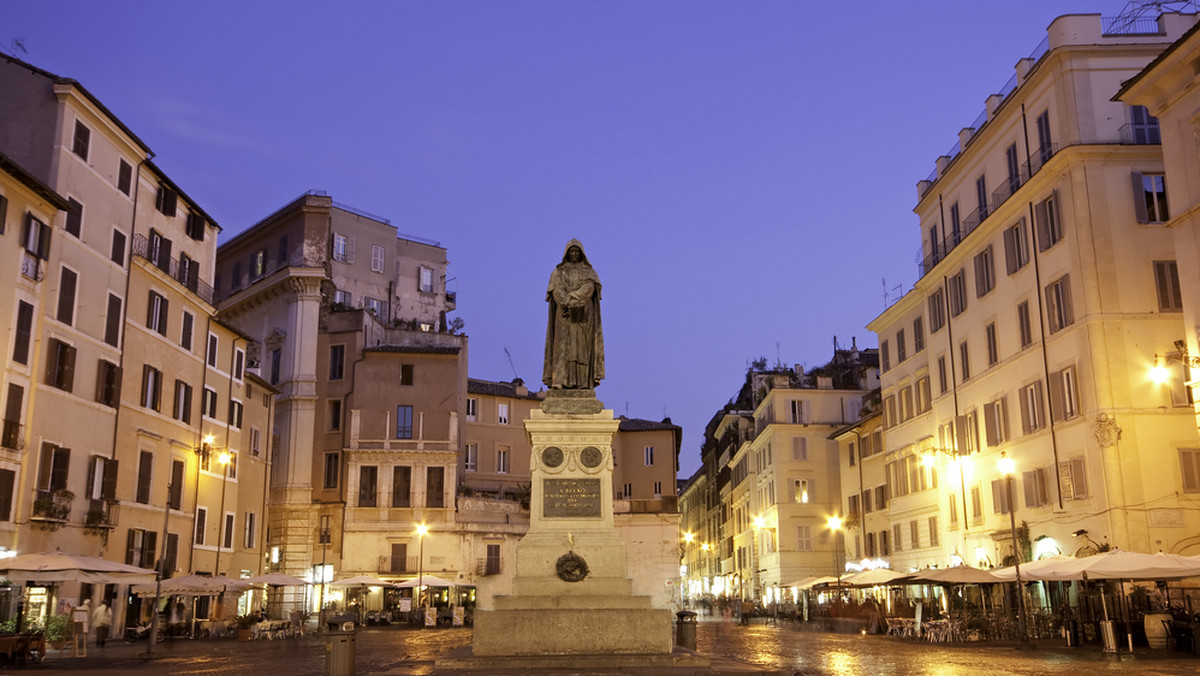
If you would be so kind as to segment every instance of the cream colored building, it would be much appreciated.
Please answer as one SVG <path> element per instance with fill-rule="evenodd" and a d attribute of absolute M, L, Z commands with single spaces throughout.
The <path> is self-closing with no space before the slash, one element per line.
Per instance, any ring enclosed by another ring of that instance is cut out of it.
<path fill-rule="evenodd" d="M 263 439 L 270 388 L 245 373 L 248 339 L 214 322 L 212 281 L 218 228 L 211 218 L 154 164 L 149 148 L 81 85 L 7 56 L 0 58 L 0 150 L 67 200 L 60 215 L 30 201 L 2 237 L 14 265 L 7 267 L 5 303 L 11 319 L 6 345 L 11 351 L 4 384 L 9 468 L 15 474 L 9 491 L 10 551 L 29 552 L 60 549 L 153 568 L 160 564 L 166 574 L 195 571 L 255 574 L 261 571 L 264 482 L 270 455 Z M 122 588 L 64 584 L 53 590 L 62 601 L 103 596 L 111 601 L 120 627 L 127 608 L 137 608 Z M 210 467 L 197 471 L 203 447 L 230 453 L 226 477 Z M 37 587 L 26 595 L 35 614 L 53 600 Z"/>
<path fill-rule="evenodd" d="M 1167 193 L 1167 221 L 1162 225 L 1172 233 L 1184 322 L 1182 342 L 1165 349 L 1160 356 L 1163 373 L 1172 378 L 1181 369 L 1200 422 L 1200 403 L 1196 396 L 1195 384 L 1200 378 L 1200 231 L 1200 216 L 1196 207 L 1200 202 L 1200 164 L 1197 160 L 1197 112 L 1200 108 L 1200 91 L 1195 70 L 1192 66 L 1200 52 L 1199 28 L 1193 27 L 1134 78 L 1126 82 L 1115 98 L 1134 106 L 1142 106 L 1159 121 L 1156 127 L 1146 126 L 1146 134 L 1160 134 L 1166 179 L 1171 189 Z M 1180 458 L 1178 484 L 1184 494 L 1200 494 L 1200 448 L 1193 439 L 1181 438 L 1176 444 Z M 1190 553 L 1200 551 L 1200 538 L 1183 543 L 1179 550 Z"/>
<path fill-rule="evenodd" d="M 877 394 L 865 396 L 861 419 L 835 432 L 832 438 L 838 442 L 842 504 L 838 516 L 843 520 L 841 532 L 834 534 L 841 539 L 842 553 L 837 570 L 842 573 L 871 568 L 890 555 L 893 525 L 888 510 L 887 465 L 884 461 L 881 402 Z M 927 523 L 930 533 L 940 537 L 941 527 L 935 520 Z M 938 545 L 935 538 L 930 546 Z"/>
<path fill-rule="evenodd" d="M 890 564 L 895 570 L 948 564 L 957 559 L 980 566 L 1001 565 L 1014 557 L 1009 509 L 1014 509 L 1021 558 L 1092 550 L 1105 544 L 1145 552 L 1181 550 L 1200 524 L 1181 490 L 1179 448 L 1196 436 L 1193 414 L 1180 373 L 1165 386 L 1148 378 L 1156 356 L 1170 352 L 1183 333 L 1174 247 L 1169 229 L 1161 148 L 1152 141 L 1143 111 L 1110 100 L 1119 88 L 1194 23 L 1193 15 L 1163 14 L 1152 31 L 1113 34 L 1098 15 L 1061 16 L 1051 24 L 1044 45 L 1017 64 L 1014 79 L 986 102 L 986 111 L 918 187 L 917 213 L 924 256 L 915 288 L 869 324 L 880 340 L 884 437 L 883 461 L 887 468 Z M 1012 501 L 1000 469 L 1002 456 L 1015 464 Z"/>

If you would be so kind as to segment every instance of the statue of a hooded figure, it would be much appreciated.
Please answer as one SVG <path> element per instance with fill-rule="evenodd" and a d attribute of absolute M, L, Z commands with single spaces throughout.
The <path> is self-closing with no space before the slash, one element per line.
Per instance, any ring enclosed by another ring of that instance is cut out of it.
<path fill-rule="evenodd" d="M 543 377 L 543 382 L 552 389 L 593 389 L 604 377 L 604 352 L 600 308 L 601 284 L 597 275 L 585 256 L 582 244 L 573 238 L 567 244 L 562 261 L 551 274 L 547 295 L 549 310 Z"/>

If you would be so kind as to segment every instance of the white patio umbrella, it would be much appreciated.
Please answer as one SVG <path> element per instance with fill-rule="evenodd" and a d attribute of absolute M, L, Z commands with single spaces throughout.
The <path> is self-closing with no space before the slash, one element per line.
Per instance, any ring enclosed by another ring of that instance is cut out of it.
<path fill-rule="evenodd" d="M 821 577 L 816 577 L 806 578 L 793 585 L 801 589 L 810 589 L 815 586 L 826 584 L 836 583 L 839 578 L 835 576 L 823 576 Z"/>
<path fill-rule="evenodd" d="M 194 574 L 163 580 L 161 584 L 161 594 L 170 595 L 205 596 L 219 594 L 228 591 L 240 592 L 246 590 L 250 585 L 247 581 L 238 579 L 231 579 L 224 576 L 203 576 Z M 132 587 L 132 592 L 139 594 L 155 594 L 155 584 L 143 584 Z"/>
<path fill-rule="evenodd" d="M 1200 562 L 1188 557 L 1163 553 L 1149 554 L 1120 550 L 1111 551 L 1078 559 L 1048 559 L 1021 565 L 1022 579 L 1049 581 L 1066 581 L 1086 579 L 1154 580 L 1181 579 L 1200 575 Z M 1015 579 L 1015 571 L 1011 567 L 995 571 L 996 576 L 1008 580 Z"/>
<path fill-rule="evenodd" d="M 906 574 L 884 568 L 875 569 L 859 572 L 842 578 L 842 583 L 848 585 L 858 587 L 868 587 L 891 584 L 897 580 L 907 577 Z"/>
<path fill-rule="evenodd" d="M 418 586 L 418 584 L 428 587 L 450 587 L 457 586 L 457 582 L 438 577 L 433 575 L 423 574 L 423 575 L 395 583 L 395 586 L 401 588 L 413 588 Z"/>
<path fill-rule="evenodd" d="M 927 568 L 908 575 L 907 579 L 911 581 L 952 585 L 959 584 L 982 584 L 1005 582 L 990 571 L 968 566 L 958 566 L 949 568 Z M 1023 576 L 1025 571 L 1025 565 L 1022 569 Z"/>
<path fill-rule="evenodd" d="M 303 586 L 311 583 L 303 579 L 281 573 L 276 572 L 261 575 L 243 580 L 245 582 L 255 584 L 265 584 L 271 586 Z"/>
<path fill-rule="evenodd" d="M 366 575 L 361 575 L 334 581 L 331 585 L 337 587 L 377 586 L 384 587 L 391 587 L 396 586 L 394 583 L 374 577 Z"/>
<path fill-rule="evenodd" d="M 97 584 L 130 584 L 153 582 L 156 576 L 155 571 L 99 558 L 57 551 L 19 555 L 8 559 L 0 559 L 0 575 L 14 581 L 46 583 L 61 582 L 83 582 Z"/>

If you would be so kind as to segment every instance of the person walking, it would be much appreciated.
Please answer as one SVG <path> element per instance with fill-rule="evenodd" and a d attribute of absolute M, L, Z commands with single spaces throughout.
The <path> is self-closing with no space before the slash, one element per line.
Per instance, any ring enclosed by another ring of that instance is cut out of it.
<path fill-rule="evenodd" d="M 112 621 L 112 614 L 111 610 L 105 601 L 101 600 L 92 613 L 92 626 L 95 631 L 95 642 L 98 647 L 104 647 L 109 634 Z"/>

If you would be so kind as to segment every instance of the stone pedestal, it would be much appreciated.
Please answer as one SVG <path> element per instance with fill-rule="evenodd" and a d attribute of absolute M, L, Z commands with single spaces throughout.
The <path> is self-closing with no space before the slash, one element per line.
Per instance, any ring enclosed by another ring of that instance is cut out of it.
<path fill-rule="evenodd" d="M 552 391 L 541 409 L 524 422 L 532 447 L 531 523 L 527 535 L 518 543 L 512 595 L 495 597 L 494 607 L 477 609 L 474 621 L 473 658 L 515 658 L 538 656 L 578 656 L 588 662 L 611 660 L 613 656 L 637 657 L 636 664 L 671 664 L 673 647 L 672 614 L 668 608 L 652 608 L 650 596 L 633 596 L 625 543 L 616 533 L 613 522 L 612 439 L 620 423 L 589 393 Z"/>

